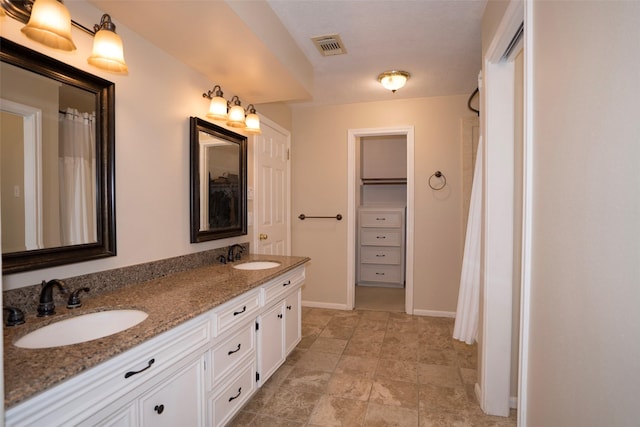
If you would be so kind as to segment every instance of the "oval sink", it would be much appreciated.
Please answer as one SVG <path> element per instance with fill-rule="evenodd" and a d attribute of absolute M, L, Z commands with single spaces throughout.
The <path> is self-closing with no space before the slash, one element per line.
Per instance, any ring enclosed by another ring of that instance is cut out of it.
<path fill-rule="evenodd" d="M 91 313 L 65 319 L 42 327 L 18 339 L 14 344 L 18 347 L 34 349 L 56 347 L 85 342 L 100 338 L 117 333 L 136 325 L 148 317 L 148 313 L 138 310 L 110 310 Z"/>
<path fill-rule="evenodd" d="M 254 261 L 252 262 L 248 262 L 232 266 L 233 268 L 243 270 L 260 270 L 272 268 L 276 267 L 281 264 L 277 262 L 267 261 Z"/>

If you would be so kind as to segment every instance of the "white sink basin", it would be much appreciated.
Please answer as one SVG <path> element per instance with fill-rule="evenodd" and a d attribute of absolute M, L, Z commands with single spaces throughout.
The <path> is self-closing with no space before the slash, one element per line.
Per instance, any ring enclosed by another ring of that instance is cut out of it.
<path fill-rule="evenodd" d="M 232 266 L 233 268 L 243 270 L 260 270 L 272 268 L 276 267 L 281 264 L 277 262 L 267 261 L 254 261 L 252 262 L 248 262 Z"/>
<path fill-rule="evenodd" d="M 18 339 L 14 344 L 18 347 L 34 349 L 55 347 L 69 345 L 93 340 L 117 333 L 136 325 L 148 317 L 148 313 L 138 310 L 108 310 L 81 315 L 59 321 L 40 328 Z"/>

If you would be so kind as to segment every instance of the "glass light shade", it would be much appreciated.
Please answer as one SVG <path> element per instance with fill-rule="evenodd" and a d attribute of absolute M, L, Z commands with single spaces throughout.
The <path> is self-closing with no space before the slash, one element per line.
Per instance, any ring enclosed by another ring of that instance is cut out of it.
<path fill-rule="evenodd" d="M 261 134 L 260 124 L 260 120 L 259 116 L 255 113 L 250 113 L 246 115 L 245 122 L 245 129 L 244 129 L 247 133 L 256 134 Z"/>
<path fill-rule="evenodd" d="M 227 120 L 227 102 L 225 98 L 218 96 L 214 96 L 211 100 L 208 113 L 207 112 L 207 117 L 216 120 Z"/>
<path fill-rule="evenodd" d="M 236 104 L 229 108 L 227 125 L 231 127 L 245 127 L 245 114 L 244 110 L 241 105 Z"/>
<path fill-rule="evenodd" d="M 383 86 L 385 88 L 394 92 L 398 89 L 402 88 L 406 83 L 409 77 L 409 73 L 404 71 L 390 71 L 382 73 L 378 76 L 378 80 Z"/>
<path fill-rule="evenodd" d="M 122 39 L 114 32 L 106 29 L 101 29 L 95 33 L 92 54 L 88 59 L 88 63 L 104 70 L 119 73 L 128 73 L 128 68 L 124 60 L 123 49 Z"/>
<path fill-rule="evenodd" d="M 20 30 L 29 38 L 52 48 L 68 51 L 77 49 L 71 38 L 71 20 L 70 13 L 64 5 L 56 0 L 36 0 L 32 7 L 30 18 L 26 26 Z"/>

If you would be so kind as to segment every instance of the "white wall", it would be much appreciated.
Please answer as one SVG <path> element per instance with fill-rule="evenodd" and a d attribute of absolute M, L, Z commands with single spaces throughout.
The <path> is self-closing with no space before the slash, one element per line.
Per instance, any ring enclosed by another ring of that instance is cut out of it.
<path fill-rule="evenodd" d="M 1 18 L 0 34 L 4 37 L 113 82 L 116 86 L 116 161 L 117 257 L 4 276 L 4 290 L 39 283 L 42 279 L 63 278 L 166 258 L 225 246 L 231 243 L 250 241 L 250 236 L 196 244 L 189 244 L 189 116 L 205 117 L 208 105 L 202 94 L 214 84 L 118 23 L 118 16 L 112 16 L 125 47 L 125 56 L 130 72 L 125 76 L 104 72 L 87 64 L 86 59 L 90 54 L 93 38 L 78 30 L 73 29 L 73 38 L 79 50 L 69 53 L 51 49 L 29 40 L 19 31 L 23 24 L 7 17 Z M 74 20 L 89 27 L 99 20 L 103 12 L 82 1 L 66 2 Z"/>
<path fill-rule="evenodd" d="M 292 243 L 293 253 L 311 256 L 302 300 L 343 307 L 347 301 L 347 221 L 318 220 L 314 221 L 300 221 L 295 218 L 301 213 L 308 215 L 347 215 L 347 133 L 349 129 L 377 128 L 407 126 L 415 126 L 415 231 L 414 309 L 455 312 L 459 284 L 462 252 L 461 223 L 462 200 L 461 195 L 461 165 L 460 118 L 474 115 L 466 106 L 468 95 L 452 96 L 293 109 L 292 174 Z M 447 187 L 438 193 L 427 186 L 428 178 L 437 170 L 441 170 L 447 178 Z"/>
<path fill-rule="evenodd" d="M 640 2 L 533 2 L 533 82 L 533 229 L 528 408 L 528 426 L 629 426 L 638 424 L 638 397 L 640 393 L 640 173 L 640 121 L 637 117 L 640 88 L 638 81 L 640 74 Z"/>

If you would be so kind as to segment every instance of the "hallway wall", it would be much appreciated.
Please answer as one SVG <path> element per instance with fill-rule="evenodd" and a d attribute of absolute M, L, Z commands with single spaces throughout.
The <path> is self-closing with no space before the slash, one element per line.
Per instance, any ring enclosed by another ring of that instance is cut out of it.
<path fill-rule="evenodd" d="M 317 107 L 298 107 L 293 110 L 292 155 L 292 253 L 310 256 L 312 260 L 308 267 L 306 285 L 303 291 L 303 300 L 335 307 L 345 306 L 347 301 L 346 275 L 347 271 L 347 221 L 301 221 L 296 218 L 301 213 L 312 215 L 347 214 L 347 131 L 351 129 L 415 126 L 415 235 L 414 308 L 420 310 L 455 312 L 459 284 L 462 250 L 462 223 L 460 118 L 474 115 L 466 106 L 468 95 L 453 96 Z M 438 193 L 427 186 L 428 177 L 437 170 L 441 170 L 447 178 L 447 187 Z"/>

